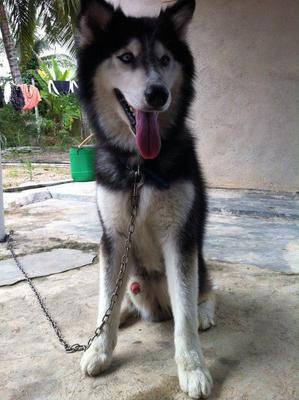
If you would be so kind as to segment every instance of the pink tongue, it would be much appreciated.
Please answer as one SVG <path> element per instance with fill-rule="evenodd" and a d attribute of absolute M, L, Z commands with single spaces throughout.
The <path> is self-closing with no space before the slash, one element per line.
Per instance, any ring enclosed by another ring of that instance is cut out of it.
<path fill-rule="evenodd" d="M 161 140 L 160 136 L 159 129 L 156 112 L 145 112 L 136 110 L 135 114 L 136 122 L 136 144 L 139 151 L 143 159 L 154 159 L 159 155 L 161 147 Z"/>

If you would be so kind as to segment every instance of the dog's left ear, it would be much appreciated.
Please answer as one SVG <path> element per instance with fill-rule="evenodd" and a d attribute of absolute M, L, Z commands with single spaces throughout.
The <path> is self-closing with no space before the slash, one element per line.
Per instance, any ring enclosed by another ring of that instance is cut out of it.
<path fill-rule="evenodd" d="M 107 2 L 103 0 L 81 0 L 81 12 L 79 18 L 78 28 L 79 32 L 78 31 L 79 46 L 81 47 L 92 42 L 94 35 L 98 32 L 104 32 L 109 23 L 112 18 L 115 11 L 112 5 Z"/>
<path fill-rule="evenodd" d="M 172 20 L 174 24 L 177 31 L 181 37 L 184 37 L 186 34 L 188 26 L 192 18 L 195 8 L 195 0 L 178 0 L 173 6 L 169 7 L 164 11 L 164 15 Z"/>

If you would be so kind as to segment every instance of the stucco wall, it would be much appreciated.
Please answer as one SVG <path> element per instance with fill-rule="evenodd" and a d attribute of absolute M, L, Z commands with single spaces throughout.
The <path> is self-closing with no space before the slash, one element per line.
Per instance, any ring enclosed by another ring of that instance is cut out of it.
<path fill-rule="evenodd" d="M 190 32 L 191 41 L 196 60 L 198 76 L 196 83 L 197 89 L 197 98 L 194 108 L 194 123 L 198 139 L 198 149 L 205 172 L 208 184 L 214 187 L 249 188 L 295 191 L 299 191 L 299 2 L 295 0 L 200 0 L 197 5 L 196 14 Z"/>

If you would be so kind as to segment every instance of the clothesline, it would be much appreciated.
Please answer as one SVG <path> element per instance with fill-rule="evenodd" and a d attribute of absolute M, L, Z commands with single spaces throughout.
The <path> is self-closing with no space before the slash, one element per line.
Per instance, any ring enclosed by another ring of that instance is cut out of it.
<path fill-rule="evenodd" d="M 0 86 L 0 107 L 4 107 L 4 102 L 13 106 L 15 110 L 19 111 L 24 110 L 30 110 L 36 107 L 42 99 L 39 91 L 37 87 L 33 85 L 22 84 L 20 85 L 16 85 L 10 82 L 7 82 L 4 87 L 4 91 Z M 49 93 L 58 96 L 70 94 L 76 94 L 78 91 L 78 86 L 75 80 L 68 81 L 50 80 L 48 83 L 48 89 Z"/>

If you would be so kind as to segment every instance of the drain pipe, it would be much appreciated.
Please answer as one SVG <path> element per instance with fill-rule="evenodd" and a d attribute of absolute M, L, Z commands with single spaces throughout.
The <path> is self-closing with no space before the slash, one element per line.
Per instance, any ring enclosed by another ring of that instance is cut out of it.
<path fill-rule="evenodd" d="M 4 215 L 3 196 L 2 175 L 2 169 L 1 154 L 1 150 L 0 152 L 0 242 L 4 242 L 6 240 L 6 236 L 4 222 Z"/>

